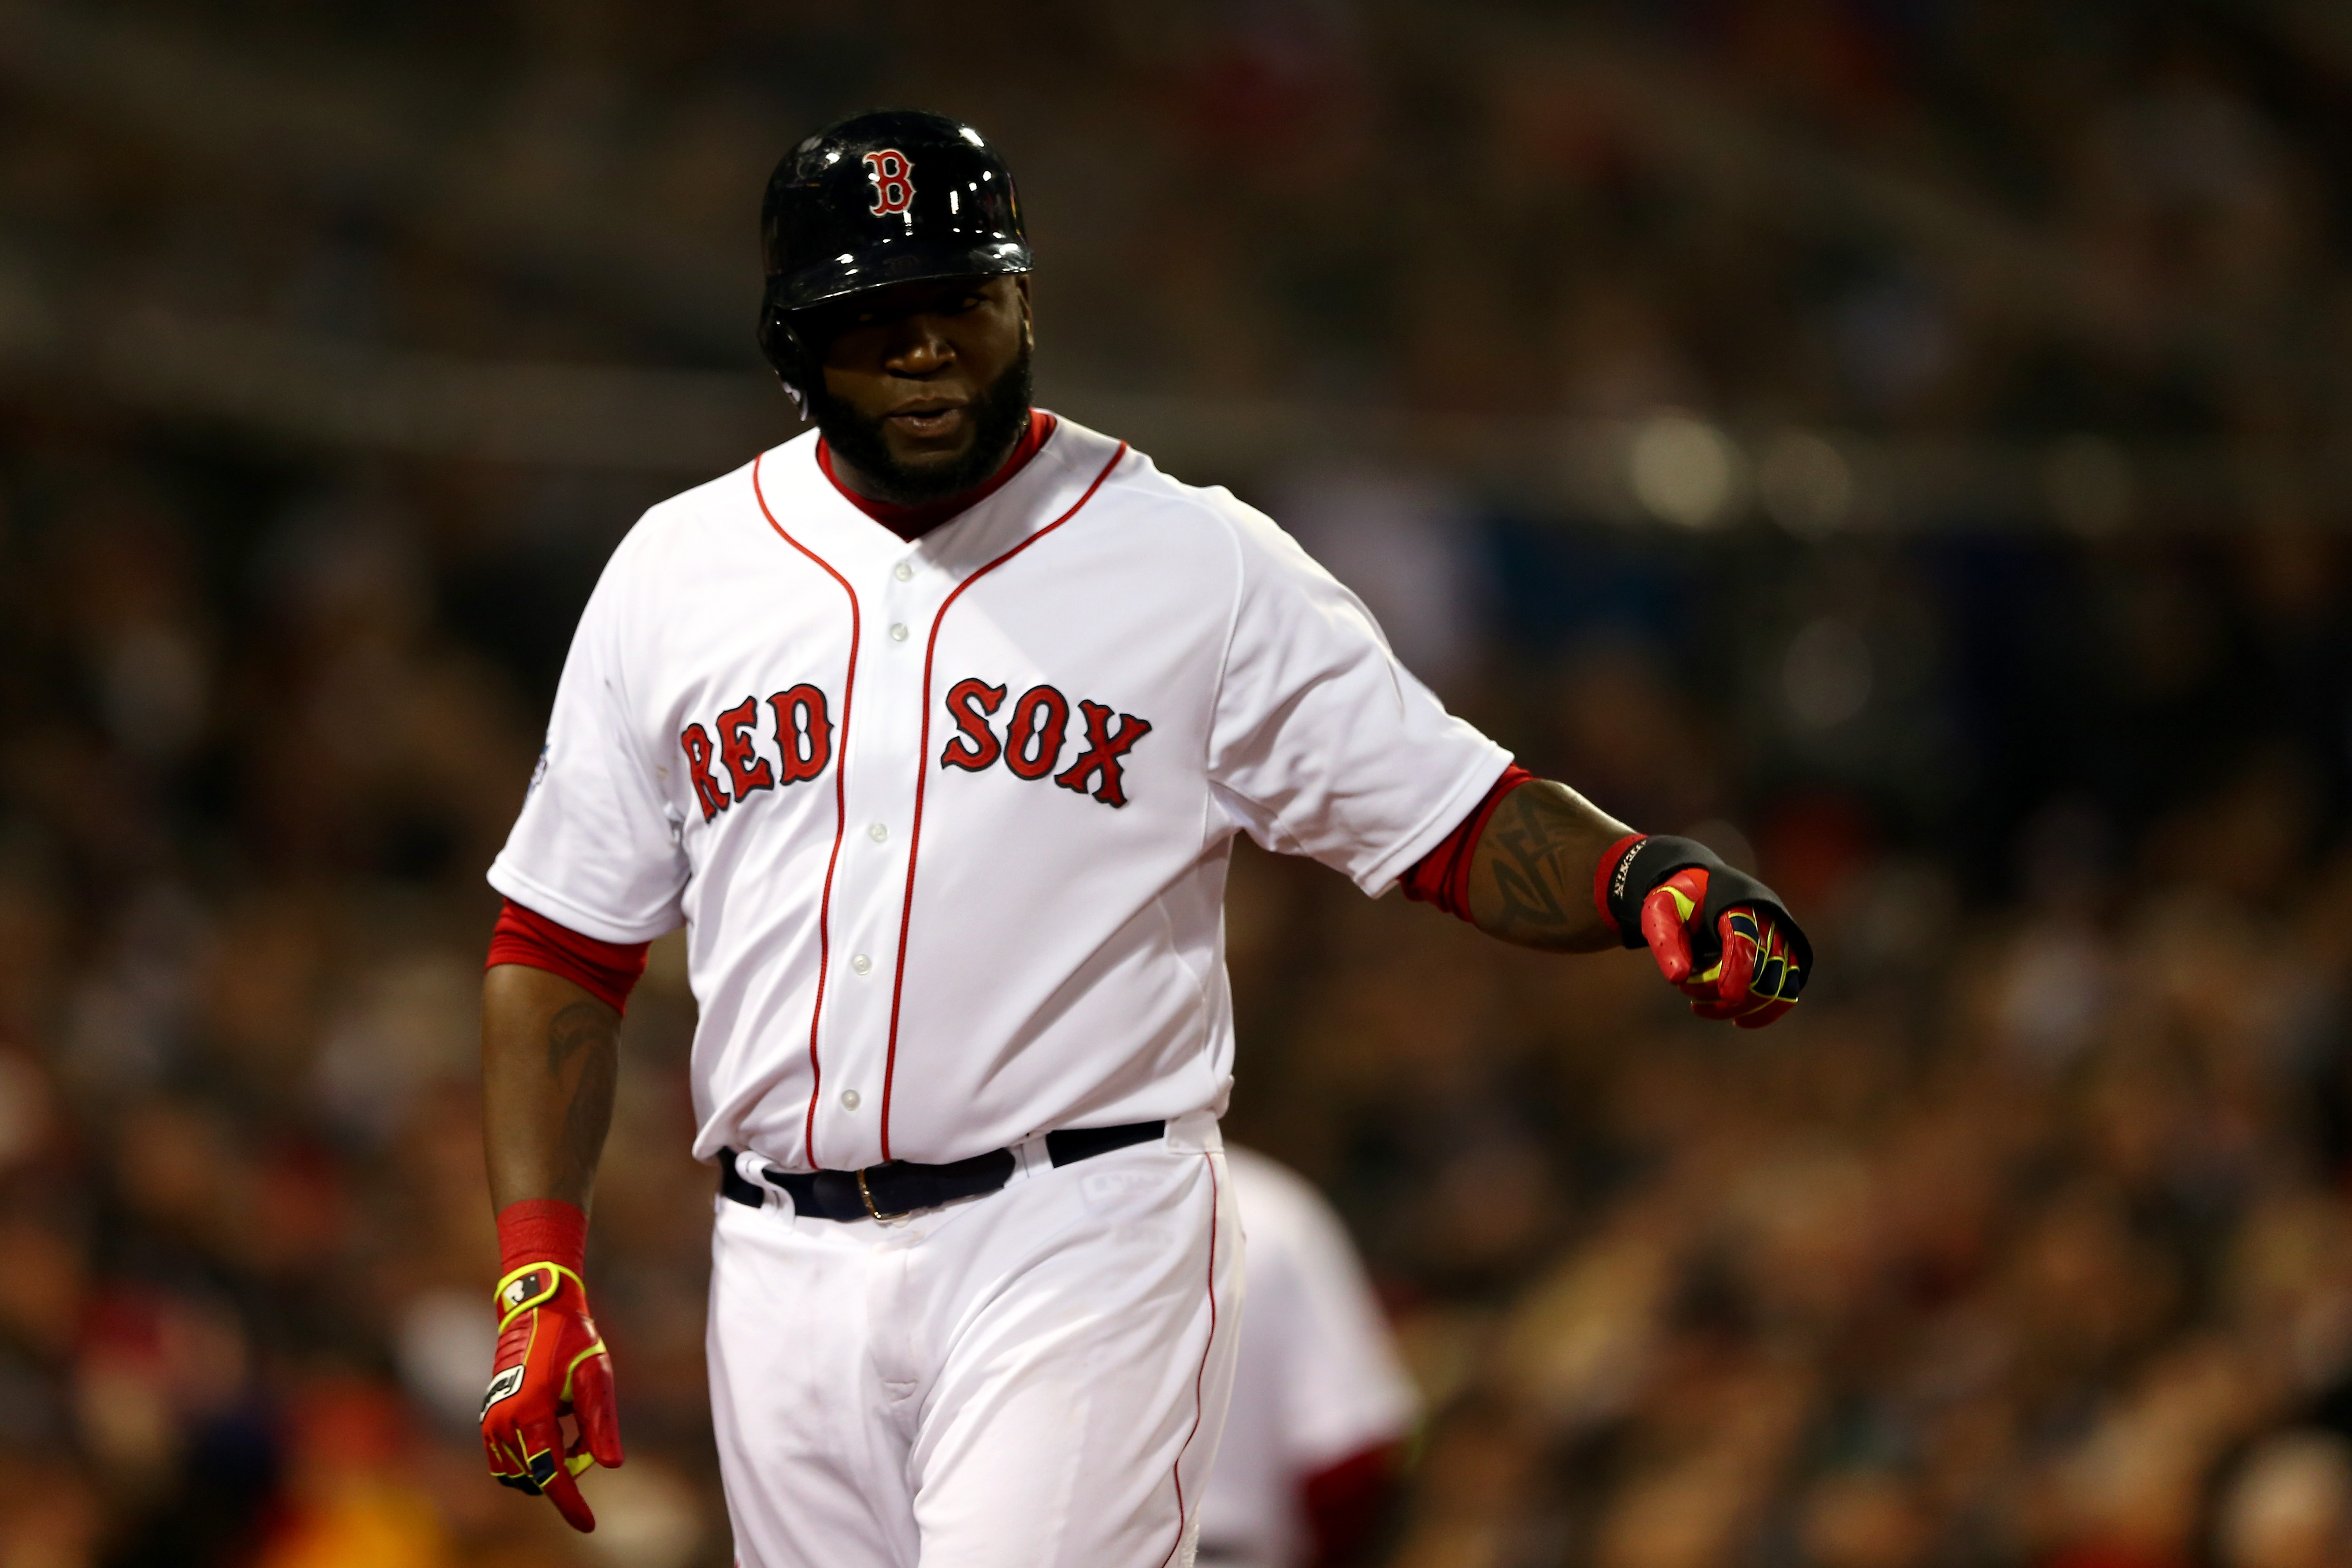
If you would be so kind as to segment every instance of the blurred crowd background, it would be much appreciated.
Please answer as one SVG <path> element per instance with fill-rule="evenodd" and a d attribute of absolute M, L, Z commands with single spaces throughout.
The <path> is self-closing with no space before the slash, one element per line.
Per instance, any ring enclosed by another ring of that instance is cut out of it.
<path fill-rule="evenodd" d="M 1228 923 L 1243 1039 L 1231 1131 L 1316 1180 L 1363 1246 L 1429 1410 L 1381 1560 L 1407 1568 L 2318 1567 L 2352 1562 L 2352 597 L 2344 525 L 2352 510 L 2352 20 L 2331 0 L 1706 0 L 1553 5 L 1376 0 L 826 6 L 751 0 L 9 0 L 0 6 L 0 1566 L 725 1564 L 700 1365 L 709 1173 L 686 1159 L 691 1000 L 671 941 L 633 1003 L 589 1275 L 617 1362 L 630 1465 L 591 1480 L 595 1537 L 486 1480 L 475 1432 L 495 1260 L 472 1080 L 478 975 L 495 902 L 480 878 L 520 800 L 572 619 L 610 547 L 643 507 L 793 432 L 751 345 L 760 183 L 791 142 L 841 111 L 902 102 L 969 118 L 1007 151 L 1033 223 L 1043 401 L 1271 509 L 1371 602 L 1408 660 L 1523 760 L 1641 826 L 1695 833 L 1778 886 L 1812 931 L 1822 972 L 1793 1016 L 1757 1037 L 1695 1026 L 1636 954 L 1546 961 L 1244 847 Z"/>

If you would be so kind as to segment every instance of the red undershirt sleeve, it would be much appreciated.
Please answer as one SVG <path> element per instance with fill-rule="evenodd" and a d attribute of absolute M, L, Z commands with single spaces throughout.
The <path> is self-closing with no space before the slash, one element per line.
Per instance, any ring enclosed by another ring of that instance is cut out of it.
<path fill-rule="evenodd" d="M 1406 899 L 1429 902 L 1465 921 L 1473 920 L 1468 908 L 1468 879 L 1476 847 L 1490 817 L 1506 795 L 1521 784 L 1534 781 L 1536 775 L 1513 762 L 1465 818 L 1454 829 L 1402 875 L 1401 882 Z"/>
<path fill-rule="evenodd" d="M 485 968 L 511 963 L 541 969 L 573 982 L 618 1012 L 625 1012 L 628 994 L 644 973 L 649 942 L 617 943 L 600 941 L 572 930 L 508 899 L 503 905 L 489 944 Z"/>

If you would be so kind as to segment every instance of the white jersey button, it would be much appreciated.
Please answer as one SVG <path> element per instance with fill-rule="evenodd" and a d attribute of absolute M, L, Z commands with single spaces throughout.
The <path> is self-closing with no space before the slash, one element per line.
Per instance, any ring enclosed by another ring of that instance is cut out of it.
<path fill-rule="evenodd" d="M 861 1097 L 856 1089 L 846 1089 L 841 1094 L 840 1100 L 843 1107 L 848 1110 L 855 1111 L 861 1103 Z"/>
<path fill-rule="evenodd" d="M 887 633 L 893 641 L 905 642 L 909 635 L 908 628 L 904 623 L 891 625 Z"/>
<path fill-rule="evenodd" d="M 863 975 L 868 973 L 873 965 L 869 956 L 863 953 L 859 953 L 853 956 L 850 962 L 853 971 L 858 974 Z"/>
<path fill-rule="evenodd" d="M 893 575 L 900 582 L 909 581 L 913 574 L 913 569 L 908 562 L 901 561 L 893 567 Z"/>
<path fill-rule="evenodd" d="M 871 825 L 867 830 L 870 837 L 874 842 L 879 844 L 887 841 L 888 835 L 887 825 L 877 822 Z"/>

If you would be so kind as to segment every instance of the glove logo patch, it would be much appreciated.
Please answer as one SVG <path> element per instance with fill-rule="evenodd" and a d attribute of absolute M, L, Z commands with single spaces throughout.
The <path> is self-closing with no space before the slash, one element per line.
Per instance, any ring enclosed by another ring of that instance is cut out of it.
<path fill-rule="evenodd" d="M 533 1270 L 520 1275 L 509 1281 L 502 1294 L 504 1307 L 510 1311 L 544 1292 L 548 1283 L 539 1270 Z"/>
<path fill-rule="evenodd" d="M 519 1363 L 498 1372 L 488 1384 L 482 1408 L 484 1417 L 494 1405 L 512 1396 L 520 1391 L 527 1370 L 526 1364 Z"/>

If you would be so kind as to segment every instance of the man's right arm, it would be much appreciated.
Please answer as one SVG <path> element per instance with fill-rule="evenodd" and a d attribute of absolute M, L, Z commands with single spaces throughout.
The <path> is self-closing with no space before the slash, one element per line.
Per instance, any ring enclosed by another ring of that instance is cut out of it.
<path fill-rule="evenodd" d="M 482 1056 L 486 1161 L 500 1243 L 499 1341 L 481 1421 L 488 1468 L 502 1483 L 551 1499 L 575 1529 L 592 1530 L 594 1520 L 573 1479 L 591 1459 L 610 1467 L 623 1462 L 610 1358 L 589 1314 L 583 1274 L 588 1207 L 614 1106 L 621 1010 L 644 964 L 645 944 L 606 943 L 583 936 L 509 901 L 495 931 L 484 982 Z M 566 1443 L 559 1423 L 568 1414 L 578 1423 L 578 1439 Z"/>
<path fill-rule="evenodd" d="M 485 973 L 482 1010 L 482 1066 L 485 1149 L 494 1210 L 531 1199 L 556 1200 L 587 1210 L 612 1113 L 617 1072 L 618 1011 L 574 982 L 543 968 L 511 963 L 493 965 Z"/>
<path fill-rule="evenodd" d="M 641 527 L 614 553 L 583 614 L 555 697 L 546 742 L 516 824 L 488 878 L 507 899 L 491 938 L 483 987 L 481 1057 L 485 1160 L 499 1235 L 498 1347 L 480 1419 L 488 1468 L 502 1484 L 550 1499 L 575 1529 L 593 1530 L 593 1517 L 573 1479 L 586 1465 L 622 1463 L 611 1361 L 590 1313 L 584 1278 L 588 1210 L 614 1101 L 620 1013 L 645 964 L 646 936 L 674 927 L 688 871 L 659 770 L 646 755 L 646 717 L 626 703 L 625 674 L 658 678 L 658 647 L 632 633 L 630 586 L 646 579 L 622 568 L 646 535 Z M 563 1436 L 565 1416 L 576 1422 L 576 1438 Z"/>
<path fill-rule="evenodd" d="M 583 1279 L 586 1210 L 612 1111 L 617 1065 L 618 1012 L 570 979 L 527 963 L 499 963 L 486 972 L 483 1011 L 484 1140 L 501 1248 L 501 1277 L 493 1301 L 500 1331 L 480 1419 L 488 1468 L 502 1484 L 549 1499 L 574 1530 L 593 1531 L 595 1518 L 576 1485 L 576 1476 L 592 1461 L 610 1467 L 623 1462 L 610 1357 L 589 1313 Z M 567 1442 L 561 1423 L 569 1415 L 578 1434 Z"/>

